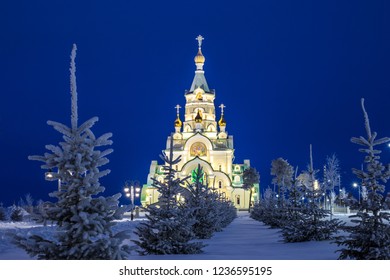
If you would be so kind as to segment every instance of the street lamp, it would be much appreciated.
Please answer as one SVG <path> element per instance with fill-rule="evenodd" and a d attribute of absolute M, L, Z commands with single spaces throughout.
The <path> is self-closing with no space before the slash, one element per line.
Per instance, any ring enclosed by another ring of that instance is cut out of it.
<path fill-rule="evenodd" d="M 125 196 L 129 198 L 130 198 L 132 207 L 131 208 L 131 220 L 133 220 L 133 211 L 135 207 L 134 205 L 135 201 L 135 197 L 137 197 L 138 199 L 141 189 L 138 182 L 131 182 L 129 187 L 129 183 L 126 182 L 125 189 L 124 187 Z"/>
<path fill-rule="evenodd" d="M 58 180 L 58 191 L 61 191 L 61 179 L 55 177 L 55 172 L 51 171 L 53 170 L 51 169 L 50 168 L 48 172 L 45 172 L 45 180 L 49 181 L 53 181 Z M 57 174 L 59 173 L 58 171 Z"/>
<path fill-rule="evenodd" d="M 354 182 L 352 186 L 355 188 L 358 188 L 358 199 L 360 205 L 360 196 L 361 190 L 360 189 L 360 185 L 355 182 L 355 184 Z"/>

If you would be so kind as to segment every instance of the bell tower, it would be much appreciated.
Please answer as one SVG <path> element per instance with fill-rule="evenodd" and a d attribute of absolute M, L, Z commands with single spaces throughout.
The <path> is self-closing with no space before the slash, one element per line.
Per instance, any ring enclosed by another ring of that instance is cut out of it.
<path fill-rule="evenodd" d="M 259 185 L 255 186 L 253 200 L 249 202 L 249 191 L 242 189 L 242 179 L 243 171 L 250 166 L 250 160 L 244 160 L 243 164 L 234 164 L 234 153 L 233 136 L 228 134 L 226 130 L 227 123 L 225 119 L 225 104 L 220 105 L 221 112 L 219 121 L 217 122 L 215 107 L 215 91 L 209 88 L 208 84 L 205 77 L 204 65 L 206 60 L 202 52 L 202 44 L 204 39 L 200 34 L 196 39 L 198 43 L 198 50 L 194 60 L 196 68 L 194 77 L 190 89 L 185 91 L 184 121 L 182 122 L 180 116 L 180 105 L 176 105 L 176 118 L 174 122 L 174 133 L 167 137 L 165 152 L 169 154 L 170 149 L 171 137 L 173 137 L 173 154 L 174 158 L 181 157 L 181 160 L 175 167 L 178 176 L 184 178 L 191 175 L 196 168 L 201 165 L 205 174 L 205 184 L 210 188 L 219 193 L 222 199 L 231 200 L 238 209 L 247 209 L 252 202 L 258 200 L 258 195 Z M 163 165 L 157 164 L 157 161 L 152 161 L 149 172 L 147 184 L 145 184 L 142 191 L 141 200 L 143 205 L 153 204 L 158 201 L 158 195 L 157 190 L 152 184 L 152 178 L 162 182 L 164 178 L 164 170 Z"/>

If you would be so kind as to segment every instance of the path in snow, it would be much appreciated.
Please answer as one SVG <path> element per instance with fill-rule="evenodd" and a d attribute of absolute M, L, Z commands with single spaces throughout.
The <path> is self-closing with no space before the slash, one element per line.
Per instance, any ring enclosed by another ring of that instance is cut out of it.
<path fill-rule="evenodd" d="M 250 218 L 248 213 L 244 212 L 239 212 L 237 218 L 221 232 L 216 232 L 211 239 L 203 241 L 207 245 L 204 249 L 204 253 L 196 255 L 162 255 L 144 256 L 131 255 L 129 259 L 188 259 L 194 260 L 198 259 L 223 260 L 242 260 L 246 259 L 267 260 L 336 260 L 339 254 L 334 252 L 338 249 L 337 245 L 333 244 L 329 241 L 292 243 L 284 243 L 278 229 L 271 229 L 262 223 Z"/>

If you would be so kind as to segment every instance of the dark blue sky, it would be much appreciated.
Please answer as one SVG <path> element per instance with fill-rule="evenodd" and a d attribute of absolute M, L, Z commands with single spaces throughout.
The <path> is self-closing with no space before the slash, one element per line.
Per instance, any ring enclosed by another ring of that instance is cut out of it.
<path fill-rule="evenodd" d="M 47 193 L 55 189 L 56 183 L 44 181 L 40 163 L 27 160 L 28 155 L 43 153 L 45 144 L 56 144 L 61 140 L 60 135 L 45 123 L 49 119 L 70 124 L 69 57 L 73 43 L 78 44 L 77 69 L 80 123 L 95 115 L 101 119 L 93 129 L 96 135 L 112 131 L 114 153 L 109 156 L 111 173 L 102 180 L 108 194 L 120 192 L 125 180 L 137 179 L 145 183 L 151 160 L 157 159 L 166 142 L 166 137 L 174 130 L 175 104 L 185 105 L 184 90 L 190 88 L 195 68 L 193 60 L 197 50 L 196 35 L 204 35 L 203 52 L 206 58 L 205 73 L 209 86 L 216 90 L 216 104 L 225 103 L 226 107 L 227 132 L 234 135 L 236 163 L 248 158 L 260 172 L 262 188 L 270 184 L 270 164 L 272 159 L 283 157 L 302 170 L 309 160 L 309 144 L 313 144 L 314 162 L 316 168 L 321 168 L 327 156 L 335 152 L 341 161 L 343 185 L 349 186 L 353 179 L 350 167 L 360 167 L 363 156 L 350 141 L 350 137 L 364 135 L 363 117 L 359 99 L 364 96 L 372 127 L 381 136 L 390 136 L 389 118 L 390 92 L 390 1 L 202 1 L 15 1 L 7 0 L 0 3 L 0 82 L 1 86 L 0 125 L 1 166 L 0 171 L 0 201 L 10 205 L 28 192 L 35 198 L 48 199 Z M 390 160 L 390 149 L 384 146 L 383 161 Z"/>

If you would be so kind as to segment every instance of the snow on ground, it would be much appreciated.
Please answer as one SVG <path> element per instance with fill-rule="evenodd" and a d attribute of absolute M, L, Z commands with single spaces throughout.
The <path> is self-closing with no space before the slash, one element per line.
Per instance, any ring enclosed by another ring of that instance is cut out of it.
<path fill-rule="evenodd" d="M 246 259 L 259 260 L 336 260 L 339 254 L 334 252 L 339 249 L 337 246 L 330 241 L 293 243 L 284 243 L 278 229 L 270 229 L 262 223 L 251 219 L 247 212 L 239 212 L 238 217 L 227 227 L 221 232 L 216 232 L 211 239 L 202 241 L 207 245 L 204 249 L 204 253 L 196 255 L 159 255 L 139 256 L 134 250 L 128 259 L 149 260 L 225 260 L 242 260 Z M 55 226 L 43 226 L 28 222 L 21 222 L 17 223 L 7 222 L 0 222 L 0 260 L 11 260 L 32 259 L 25 251 L 15 246 L 11 241 L 14 234 L 18 231 L 28 231 L 32 233 L 38 232 L 42 235 L 48 236 L 55 230 Z M 142 219 L 135 219 L 133 222 L 128 219 L 124 219 L 115 226 L 115 231 L 128 230 L 133 231 Z M 349 221 L 348 215 L 340 214 L 334 217 L 347 222 Z M 132 234 L 130 239 L 136 239 L 136 235 Z"/>

